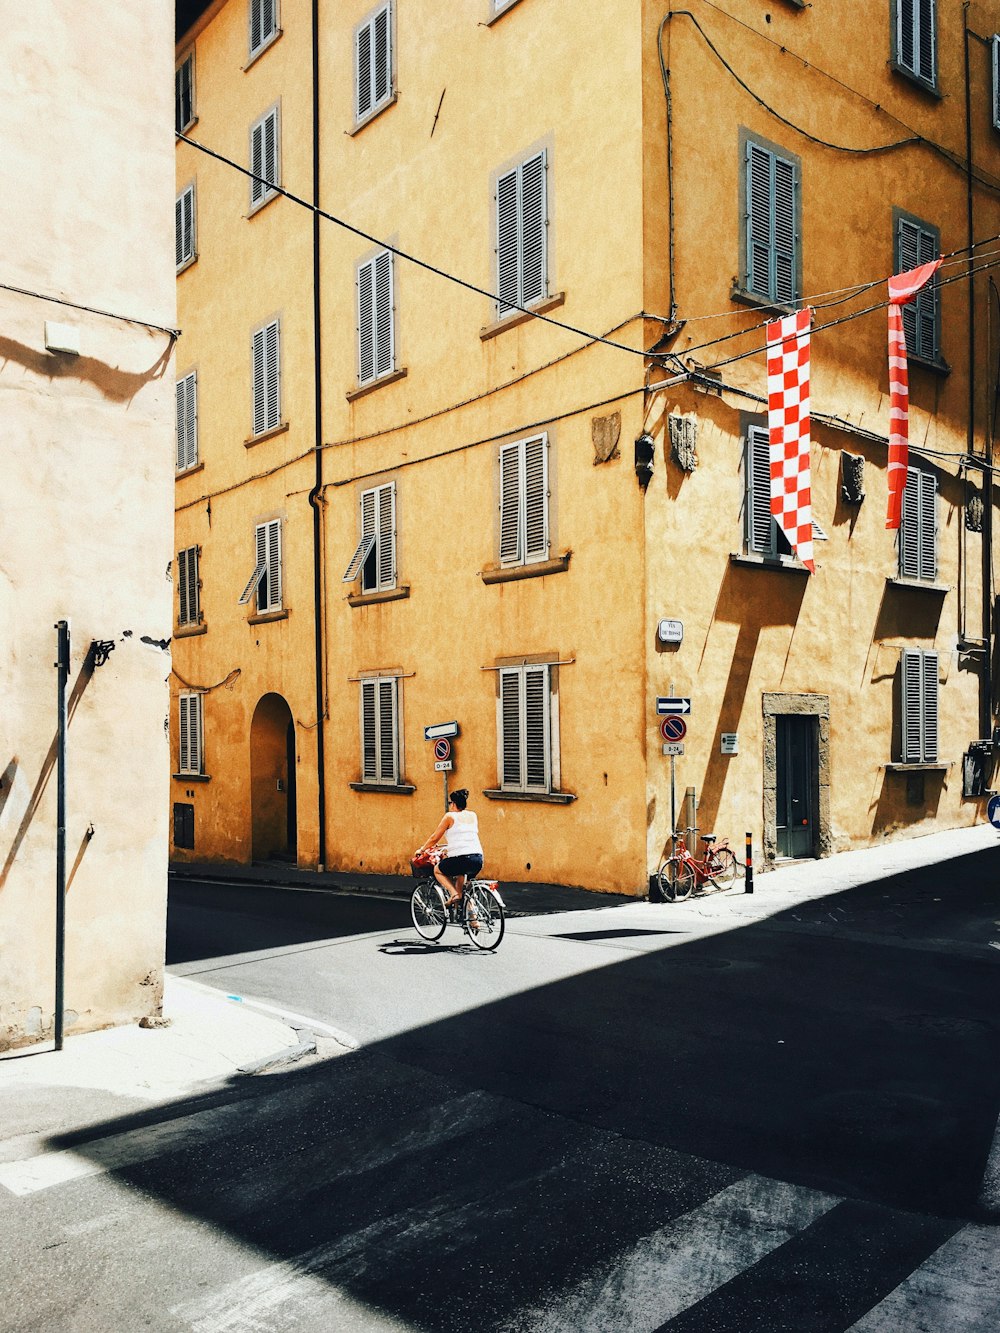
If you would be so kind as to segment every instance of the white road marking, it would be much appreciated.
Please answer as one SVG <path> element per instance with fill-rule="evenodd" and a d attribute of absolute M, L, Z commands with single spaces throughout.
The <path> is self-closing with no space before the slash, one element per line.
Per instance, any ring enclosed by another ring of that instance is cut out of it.
<path fill-rule="evenodd" d="M 227 993 L 225 998 L 245 1005 L 249 1008 L 276 1015 L 286 1021 L 291 1025 L 307 1027 L 310 1031 L 328 1036 L 349 1050 L 358 1050 L 361 1044 L 357 1039 L 338 1028 L 317 1019 L 278 1007 L 252 997 L 231 994 Z"/>
<path fill-rule="evenodd" d="M 848 1333 L 935 1333 L 995 1333 L 1000 1325 L 1000 1239 L 996 1227 L 968 1225 L 938 1249 L 883 1300 L 852 1326 Z"/>
<path fill-rule="evenodd" d="M 840 1202 L 837 1197 L 749 1174 L 702 1204 L 639 1241 L 630 1252 L 617 1257 L 575 1288 L 556 1294 L 542 1306 L 523 1310 L 505 1326 L 505 1333 L 639 1333 L 654 1330 L 759 1261 Z"/>

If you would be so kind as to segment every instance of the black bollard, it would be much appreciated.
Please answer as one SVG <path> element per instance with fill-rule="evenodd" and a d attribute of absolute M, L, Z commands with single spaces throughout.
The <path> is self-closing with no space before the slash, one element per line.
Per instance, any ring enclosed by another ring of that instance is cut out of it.
<path fill-rule="evenodd" d="M 754 892 L 753 883 L 752 835 L 748 831 L 745 836 L 746 840 L 746 854 L 745 893 L 751 894 Z"/>

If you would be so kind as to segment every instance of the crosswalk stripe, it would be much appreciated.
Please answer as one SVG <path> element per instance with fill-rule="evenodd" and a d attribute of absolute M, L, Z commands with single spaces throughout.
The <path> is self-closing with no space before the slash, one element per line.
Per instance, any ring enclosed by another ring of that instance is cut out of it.
<path fill-rule="evenodd" d="M 602 1272 L 534 1309 L 522 1311 L 504 1327 L 506 1333 L 649 1333 L 781 1245 L 840 1201 L 836 1197 L 751 1174 L 738 1180 L 697 1207 L 644 1238 L 627 1254 L 602 1267 Z"/>
<path fill-rule="evenodd" d="M 968 1225 L 938 1249 L 883 1300 L 853 1325 L 847 1333 L 898 1333 L 903 1329 L 910 1333 L 995 1333 L 1000 1327 L 1000 1236 L 996 1227 Z"/>

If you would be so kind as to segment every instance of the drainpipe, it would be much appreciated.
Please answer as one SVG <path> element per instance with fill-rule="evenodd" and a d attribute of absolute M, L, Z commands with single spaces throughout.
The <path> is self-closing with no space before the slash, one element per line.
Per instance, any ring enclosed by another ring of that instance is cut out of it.
<path fill-rule="evenodd" d="M 67 620 L 61 620 L 54 626 L 57 630 L 57 774 L 56 888 L 55 945 L 54 1047 L 58 1051 L 63 1049 L 64 1007 L 65 914 L 66 874 L 66 755 L 67 721 L 66 688 L 70 664 L 70 630 Z"/>
<path fill-rule="evenodd" d="M 317 776 L 318 796 L 318 869 L 323 870 L 327 864 L 326 847 L 325 773 L 324 725 L 326 708 L 325 691 L 325 656 L 324 652 L 325 620 L 323 601 L 322 536 L 322 423 L 321 295 L 320 272 L 320 216 L 314 207 L 313 216 L 313 314 L 314 324 L 315 484 L 308 497 L 313 512 L 314 620 Z M 320 186 L 319 103 L 319 0 L 312 0 L 312 34 L 313 204 L 318 207 Z"/>

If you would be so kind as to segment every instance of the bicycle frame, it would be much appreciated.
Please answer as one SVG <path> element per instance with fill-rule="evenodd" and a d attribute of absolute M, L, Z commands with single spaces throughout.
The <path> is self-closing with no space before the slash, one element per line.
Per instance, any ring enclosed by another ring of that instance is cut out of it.
<path fill-rule="evenodd" d="M 702 860 L 697 859 L 687 847 L 684 836 L 675 833 L 673 841 L 674 853 L 677 857 L 691 867 L 695 876 L 695 888 L 699 887 L 707 881 L 712 880 L 715 868 L 714 853 L 724 849 L 730 850 L 728 838 L 712 843 Z M 690 829 L 686 832 L 697 833 L 698 829 Z"/>

